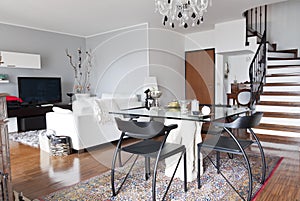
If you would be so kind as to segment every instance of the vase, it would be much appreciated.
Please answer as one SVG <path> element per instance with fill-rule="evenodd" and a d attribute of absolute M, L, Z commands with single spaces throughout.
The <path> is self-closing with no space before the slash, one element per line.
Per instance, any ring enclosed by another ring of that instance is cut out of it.
<path fill-rule="evenodd" d="M 80 100 L 85 99 L 89 97 L 90 97 L 90 93 L 76 93 L 75 96 L 76 100 Z"/>

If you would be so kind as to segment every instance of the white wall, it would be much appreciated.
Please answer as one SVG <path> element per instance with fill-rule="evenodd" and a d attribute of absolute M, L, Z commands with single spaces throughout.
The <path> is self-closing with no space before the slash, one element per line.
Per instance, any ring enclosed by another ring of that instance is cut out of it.
<path fill-rule="evenodd" d="M 124 29 L 113 31 L 86 38 L 86 45 L 87 49 L 91 49 L 94 56 L 95 61 L 91 76 L 92 92 L 99 96 L 103 93 L 142 94 L 142 86 L 144 82 L 144 78 L 148 76 L 149 70 L 148 33 L 148 28 L 147 24 L 144 24 Z"/>
<path fill-rule="evenodd" d="M 245 49 L 245 27 L 246 29 L 245 23 L 245 19 L 239 19 L 241 20 L 236 20 L 223 23 L 216 24 L 215 27 L 215 35 L 216 53 L 225 53 L 229 52 L 240 51 Z"/>
<path fill-rule="evenodd" d="M 300 8 L 300 0 L 289 0 L 289 1 L 281 3 L 274 4 L 269 6 L 268 21 L 269 21 L 268 26 L 269 39 L 272 43 L 276 43 L 279 50 L 286 49 L 292 49 L 300 47 L 300 40 L 299 36 L 300 30 L 299 22 L 300 14 L 299 10 Z"/>
<path fill-rule="evenodd" d="M 210 31 L 205 31 L 186 35 L 185 40 L 185 51 L 190 51 L 202 49 L 209 49 L 214 48 L 216 47 L 215 30 L 208 30 Z"/>
<path fill-rule="evenodd" d="M 157 77 L 159 88 L 163 93 L 161 100 L 161 105 L 166 105 L 170 101 L 177 99 L 185 99 L 185 53 L 184 51 L 185 39 L 184 35 L 179 34 L 175 32 L 170 31 L 166 29 L 156 29 L 152 28 L 154 29 L 149 29 L 149 46 L 150 50 L 149 54 L 150 70 L 150 76 L 154 76 Z"/>
<path fill-rule="evenodd" d="M 239 55 L 237 56 L 229 56 L 228 58 L 229 72 L 230 70 L 228 77 L 228 88 L 227 92 L 229 92 L 230 91 L 231 83 L 233 83 L 235 79 L 239 83 L 247 81 L 251 81 L 249 79 L 249 71 L 248 71 L 250 64 L 252 60 L 252 55 Z M 242 68 L 245 66 L 247 66 L 248 67 L 246 71 Z"/>

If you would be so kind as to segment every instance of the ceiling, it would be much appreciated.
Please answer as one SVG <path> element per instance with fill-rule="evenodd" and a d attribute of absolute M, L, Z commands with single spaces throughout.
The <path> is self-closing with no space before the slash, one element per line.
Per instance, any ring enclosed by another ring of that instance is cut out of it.
<path fill-rule="evenodd" d="M 86 37 L 96 34 L 139 24 L 146 23 L 151 27 L 165 28 L 162 24 L 162 18 L 159 13 L 155 13 L 154 0 L 110 0 L 106 1 L 102 0 L 17 0 L 0 0 L 0 23 L 10 24 L 15 25 L 50 31 Z M 261 5 L 279 2 L 287 0 L 212 0 L 212 6 L 208 8 L 208 12 L 204 16 L 204 23 L 195 28 L 176 28 L 175 32 L 188 33 L 206 30 L 213 29 L 214 24 L 242 18 L 242 13 L 249 8 Z"/>

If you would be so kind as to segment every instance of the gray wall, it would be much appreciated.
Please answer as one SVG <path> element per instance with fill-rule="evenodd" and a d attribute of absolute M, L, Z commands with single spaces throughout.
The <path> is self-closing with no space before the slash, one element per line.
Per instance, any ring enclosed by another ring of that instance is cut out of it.
<path fill-rule="evenodd" d="M 47 77 L 54 76 L 62 78 L 62 96 L 64 101 L 68 101 L 68 98 L 65 93 L 73 90 L 73 80 L 74 82 L 73 72 L 65 53 L 65 49 L 68 48 L 70 53 L 75 55 L 78 48 L 85 49 L 85 38 L 78 37 L 67 35 L 44 31 L 37 30 L 15 26 L 0 24 L 0 51 L 9 51 L 26 53 L 41 54 L 41 69 L 24 69 L 20 68 L 12 69 L 0 68 L 0 73 L 8 74 L 10 82 L 9 84 L 0 84 L 0 93 L 5 92 L 18 97 L 17 80 L 18 76 L 41 76 Z"/>

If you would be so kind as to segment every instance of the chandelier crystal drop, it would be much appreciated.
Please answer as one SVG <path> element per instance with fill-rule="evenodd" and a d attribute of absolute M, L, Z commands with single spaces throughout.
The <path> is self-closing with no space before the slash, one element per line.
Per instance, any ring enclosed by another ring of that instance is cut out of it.
<path fill-rule="evenodd" d="M 203 17 L 205 11 L 206 12 L 210 1 L 210 6 L 212 0 L 156 0 L 155 1 L 156 12 L 158 12 L 162 15 L 163 15 L 162 21 L 163 25 L 168 26 L 168 25 L 173 28 L 175 28 L 176 24 L 180 27 L 188 28 L 190 26 L 194 26 L 202 24 L 204 19 Z"/>

